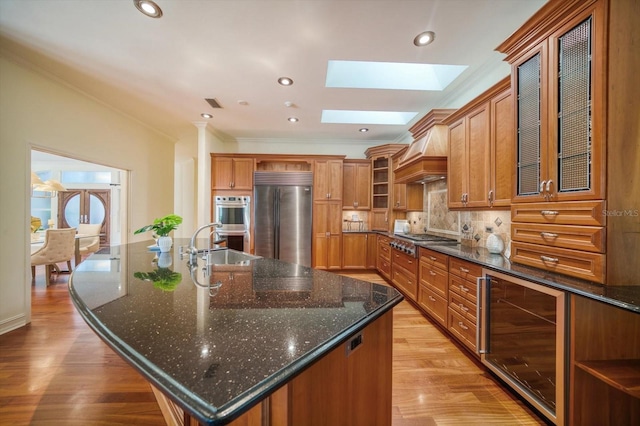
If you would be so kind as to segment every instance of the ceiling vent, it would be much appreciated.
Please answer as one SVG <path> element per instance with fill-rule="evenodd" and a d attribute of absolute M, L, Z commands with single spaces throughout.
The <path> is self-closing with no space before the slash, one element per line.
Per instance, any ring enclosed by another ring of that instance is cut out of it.
<path fill-rule="evenodd" d="M 213 108 L 217 108 L 218 109 L 222 108 L 221 106 L 216 99 L 212 98 L 206 98 L 207 103 Z"/>

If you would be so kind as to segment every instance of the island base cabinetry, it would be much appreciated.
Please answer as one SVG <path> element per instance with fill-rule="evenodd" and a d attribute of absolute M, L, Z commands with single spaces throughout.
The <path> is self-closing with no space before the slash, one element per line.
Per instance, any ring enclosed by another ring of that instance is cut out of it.
<path fill-rule="evenodd" d="M 210 424 L 228 424 L 234 426 L 250 426 L 281 425 L 285 426 L 308 425 L 335 425 L 346 424 L 356 426 L 386 426 L 391 424 L 392 348 L 392 330 L 393 312 L 389 311 L 383 315 L 294 378 L 239 417 L 229 423 L 219 422 Z M 159 391 L 152 386 L 166 421 L 168 425 L 199 425 L 198 421 L 180 408 Z"/>

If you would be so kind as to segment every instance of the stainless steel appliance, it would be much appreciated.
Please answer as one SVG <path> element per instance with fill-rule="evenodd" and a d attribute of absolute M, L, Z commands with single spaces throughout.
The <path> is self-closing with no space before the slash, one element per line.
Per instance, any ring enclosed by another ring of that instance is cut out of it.
<path fill-rule="evenodd" d="M 427 245 L 431 244 L 436 245 L 453 245 L 457 244 L 457 240 L 437 236 L 430 234 L 424 234 L 405 233 L 398 235 L 394 235 L 389 244 L 393 248 L 408 254 L 413 257 L 418 257 L 418 251 L 415 244 L 420 243 L 423 245 Z"/>
<path fill-rule="evenodd" d="M 254 176 L 254 223 L 255 255 L 277 259 L 306 266 L 311 266 L 312 220 L 312 190 L 313 176 L 312 172 L 277 172 L 255 171 Z"/>
<path fill-rule="evenodd" d="M 477 346 L 483 363 L 555 424 L 561 425 L 565 423 L 565 362 L 565 322 L 566 302 L 564 292 L 493 271 L 483 269 L 484 278 L 478 278 L 478 317 L 481 325 L 478 329 Z"/>
<path fill-rule="evenodd" d="M 234 196 L 224 195 L 224 196 L 214 196 L 214 221 L 222 223 L 222 227 L 216 229 L 216 233 L 219 237 L 227 240 L 227 247 L 240 251 L 249 251 L 250 247 L 250 196 Z"/>

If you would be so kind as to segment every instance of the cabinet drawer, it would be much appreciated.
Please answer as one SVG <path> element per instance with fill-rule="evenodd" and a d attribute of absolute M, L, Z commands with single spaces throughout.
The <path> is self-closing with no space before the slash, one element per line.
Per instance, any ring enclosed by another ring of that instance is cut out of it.
<path fill-rule="evenodd" d="M 454 337 L 455 337 L 472 351 L 477 357 L 476 350 L 476 328 L 475 324 L 460 315 L 455 311 L 450 308 L 448 310 L 448 329 Z"/>
<path fill-rule="evenodd" d="M 449 263 L 449 257 L 444 254 L 420 247 L 419 250 L 420 257 L 420 261 L 429 264 L 447 271 Z"/>
<path fill-rule="evenodd" d="M 572 250 L 518 242 L 514 241 L 512 244 L 512 253 L 511 262 L 523 264 L 546 270 L 580 278 L 600 283 L 604 283 L 605 260 L 605 255 L 603 254 Z"/>
<path fill-rule="evenodd" d="M 420 284 L 418 292 L 418 303 L 429 316 L 444 327 L 447 328 L 447 301 L 432 291 L 426 286 Z"/>
<path fill-rule="evenodd" d="M 572 202 L 532 203 L 512 204 L 511 209 L 511 219 L 512 223 L 518 222 L 574 225 L 603 226 L 606 224 L 606 216 L 604 215 L 605 201 L 577 201 Z"/>
<path fill-rule="evenodd" d="M 390 254 L 391 256 L 391 246 L 390 248 L 388 241 L 386 244 L 382 243 L 379 239 L 378 246 L 378 255 L 390 261 L 391 259 Z"/>
<path fill-rule="evenodd" d="M 444 270 L 437 268 L 432 265 L 426 263 L 421 260 L 419 267 L 419 280 L 421 284 L 430 288 L 430 289 L 441 297 L 446 299 L 448 290 L 448 273 Z"/>
<path fill-rule="evenodd" d="M 604 253 L 605 243 L 605 228 L 592 226 L 555 225 L 541 224 L 535 224 L 513 223 L 511 227 L 511 236 L 513 241 L 517 241 L 543 245 L 554 247 L 566 248 L 593 252 Z"/>
<path fill-rule="evenodd" d="M 384 257 L 379 256 L 378 259 L 377 270 L 384 276 L 389 279 L 390 279 L 391 269 L 391 264 L 389 260 L 384 258 Z"/>
<path fill-rule="evenodd" d="M 392 265 L 398 265 L 410 272 L 414 275 L 417 275 L 418 269 L 418 259 L 412 257 L 400 252 L 396 250 L 392 250 Z"/>
<path fill-rule="evenodd" d="M 458 295 L 475 304 L 477 303 L 477 285 L 475 281 L 465 280 L 453 274 L 449 274 L 449 296 L 453 292 L 458 294 Z"/>
<path fill-rule="evenodd" d="M 482 276 L 482 268 L 480 265 L 468 262 L 452 257 L 450 260 L 450 266 L 449 270 L 450 274 L 454 274 L 460 276 L 461 278 L 475 282 L 477 277 Z"/>
<path fill-rule="evenodd" d="M 392 267 L 392 277 L 391 281 L 411 299 L 411 300 L 416 301 L 417 297 L 417 282 L 414 274 L 397 265 L 393 264 Z"/>
<path fill-rule="evenodd" d="M 471 302 L 466 298 L 453 291 L 449 293 L 449 309 L 452 309 L 462 316 L 475 324 L 477 323 L 477 311 L 476 304 Z"/>

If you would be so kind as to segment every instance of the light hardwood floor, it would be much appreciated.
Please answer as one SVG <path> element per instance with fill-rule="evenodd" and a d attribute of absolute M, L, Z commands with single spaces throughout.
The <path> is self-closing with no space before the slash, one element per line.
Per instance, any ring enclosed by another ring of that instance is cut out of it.
<path fill-rule="evenodd" d="M 49 288 L 45 288 L 44 276 L 38 275 L 32 289 L 32 321 L 30 325 L 0 336 L 0 425 L 163 425 L 162 415 L 148 384 L 138 373 L 103 343 L 90 329 L 78 314 L 69 299 L 67 285 L 68 275 L 60 275 Z M 405 301 L 394 309 L 393 410 L 393 426 L 466 425 L 538 425 L 545 423 L 522 403 L 499 385 L 411 305 Z M 384 283 L 376 274 L 348 274 L 365 280 Z"/>

